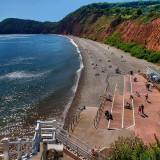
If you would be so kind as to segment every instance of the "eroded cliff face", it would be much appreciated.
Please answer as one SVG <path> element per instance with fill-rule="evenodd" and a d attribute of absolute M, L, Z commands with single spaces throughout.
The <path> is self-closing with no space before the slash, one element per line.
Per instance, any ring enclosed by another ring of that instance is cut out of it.
<path fill-rule="evenodd" d="M 149 24 L 141 25 L 139 24 L 135 21 L 119 19 L 112 20 L 111 22 L 107 24 L 106 21 L 108 20 L 107 17 L 101 17 L 101 15 L 97 16 L 98 15 L 93 15 L 89 18 L 90 20 L 83 24 L 75 20 L 75 21 L 71 19 L 60 24 L 57 32 L 61 34 L 69 34 L 77 36 L 82 37 L 88 36 L 88 38 L 93 39 L 100 42 L 104 42 L 107 38 L 108 37 L 113 35 L 111 34 L 115 34 L 120 33 L 121 35 L 120 39 L 125 42 L 133 42 L 146 46 L 147 49 L 152 50 L 156 52 L 160 52 L 160 18 L 158 18 L 154 20 Z M 97 37 L 96 38 L 96 39 L 93 38 Z"/>
<path fill-rule="evenodd" d="M 146 46 L 147 49 L 152 50 L 156 52 L 160 52 L 160 18 L 157 18 L 149 24 L 144 25 L 140 25 L 135 22 L 131 21 L 126 21 L 121 24 L 116 31 L 117 33 L 121 33 L 121 40 L 125 42 L 133 42 Z"/>

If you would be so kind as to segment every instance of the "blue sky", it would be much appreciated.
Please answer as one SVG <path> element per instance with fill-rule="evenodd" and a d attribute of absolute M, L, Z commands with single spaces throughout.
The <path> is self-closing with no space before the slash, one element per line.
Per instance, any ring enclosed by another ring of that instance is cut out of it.
<path fill-rule="evenodd" d="M 50 21 L 55 22 L 60 20 L 70 13 L 81 7 L 81 6 L 93 3 L 104 2 L 112 3 L 117 2 L 125 2 L 130 0 L 0 0 L 0 21 L 4 20 L 6 18 L 13 18 L 28 19 L 40 21 Z"/>

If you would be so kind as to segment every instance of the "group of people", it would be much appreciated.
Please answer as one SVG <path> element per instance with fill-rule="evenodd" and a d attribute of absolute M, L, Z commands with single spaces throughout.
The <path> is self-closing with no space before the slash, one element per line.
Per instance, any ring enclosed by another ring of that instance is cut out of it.
<path fill-rule="evenodd" d="M 138 114 L 142 114 L 140 113 L 144 114 L 144 105 L 142 103 L 142 105 L 138 107 Z"/>
<path fill-rule="evenodd" d="M 119 68 L 118 66 L 115 70 L 116 73 L 121 73 L 120 69 Z"/>
<path fill-rule="evenodd" d="M 131 103 L 127 102 L 124 106 L 124 108 L 128 109 L 132 109 Z"/>
<path fill-rule="evenodd" d="M 108 110 L 106 110 L 105 113 L 106 119 L 109 120 L 109 119 L 113 120 L 113 117 L 111 113 L 110 114 Z"/>
<path fill-rule="evenodd" d="M 91 160 L 94 160 L 98 158 L 98 155 L 96 150 L 95 149 L 91 149 L 91 157 L 92 155 Z"/>
<path fill-rule="evenodd" d="M 109 93 L 106 98 L 106 102 L 107 101 L 113 102 L 112 101 L 111 97 L 112 99 L 111 93 Z"/>
<path fill-rule="evenodd" d="M 150 84 L 146 83 L 146 90 L 148 90 L 149 92 Z"/>
<path fill-rule="evenodd" d="M 137 82 L 137 78 L 135 76 L 134 81 L 135 82 Z"/>
<path fill-rule="evenodd" d="M 97 73 L 96 72 L 95 76 L 99 76 L 101 74 Z"/>
<path fill-rule="evenodd" d="M 138 114 L 144 114 L 144 105 L 142 103 L 138 108 Z M 149 92 L 150 84 L 146 83 L 146 90 L 148 90 Z M 149 97 L 147 93 L 145 96 L 145 102 L 146 100 L 149 104 L 148 100 L 148 96 Z M 141 97 L 138 91 L 136 91 L 136 95 L 139 97 Z M 135 82 L 137 82 L 137 78 L 135 76 L 134 81 Z"/>

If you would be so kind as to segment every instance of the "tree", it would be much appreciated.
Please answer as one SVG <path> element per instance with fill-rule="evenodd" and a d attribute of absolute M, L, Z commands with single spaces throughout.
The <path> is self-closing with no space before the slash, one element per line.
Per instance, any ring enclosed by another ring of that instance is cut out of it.
<path fill-rule="evenodd" d="M 142 14 L 142 10 L 141 9 L 137 9 L 136 11 L 137 15 L 141 15 Z"/>

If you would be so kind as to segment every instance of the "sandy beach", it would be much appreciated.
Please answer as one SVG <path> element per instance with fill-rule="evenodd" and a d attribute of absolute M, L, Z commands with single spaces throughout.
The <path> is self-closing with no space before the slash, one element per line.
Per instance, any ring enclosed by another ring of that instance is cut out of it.
<path fill-rule="evenodd" d="M 66 116 L 65 121 L 64 128 L 66 129 L 71 122 L 71 121 L 78 110 L 78 108 L 82 108 L 83 106 L 94 107 L 99 107 L 100 102 L 102 98 L 103 93 L 106 88 L 110 90 L 112 94 L 114 91 L 115 85 L 117 84 L 120 94 L 122 94 L 123 90 L 123 76 L 132 70 L 134 74 L 138 72 L 138 70 L 141 70 L 141 72 L 145 72 L 147 66 L 152 66 L 158 68 L 158 66 L 144 60 L 133 57 L 128 53 L 126 53 L 120 50 L 110 46 L 90 40 L 85 39 L 72 36 L 68 37 L 74 40 L 74 41 L 78 46 L 82 56 L 84 68 L 82 69 L 80 78 L 77 90 L 75 96 Z M 116 75 L 115 70 L 118 66 L 122 74 L 117 74 Z M 94 75 L 99 74 L 98 77 Z M 104 72 L 101 72 L 103 68 Z"/>

